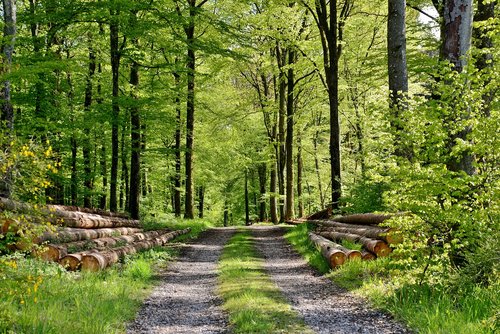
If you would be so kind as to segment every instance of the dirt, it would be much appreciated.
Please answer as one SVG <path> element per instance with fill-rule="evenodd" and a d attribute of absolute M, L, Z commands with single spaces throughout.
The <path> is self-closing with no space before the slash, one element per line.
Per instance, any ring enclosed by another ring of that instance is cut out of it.
<path fill-rule="evenodd" d="M 217 263 L 224 246 L 237 229 L 233 228 L 219 228 L 204 232 L 199 239 L 184 246 L 177 261 L 169 265 L 168 269 L 161 274 L 160 283 L 146 301 L 138 313 L 134 322 L 130 323 L 127 328 L 127 333 L 230 333 L 227 314 L 221 309 L 222 301 L 217 295 Z M 256 247 L 265 261 L 265 270 L 282 292 L 287 301 L 315 333 L 374 333 L 378 334 L 399 333 L 410 333 L 410 331 L 383 312 L 375 310 L 365 300 L 350 293 L 318 274 L 283 238 L 286 228 L 271 226 L 258 226 L 249 228 L 254 238 Z"/>

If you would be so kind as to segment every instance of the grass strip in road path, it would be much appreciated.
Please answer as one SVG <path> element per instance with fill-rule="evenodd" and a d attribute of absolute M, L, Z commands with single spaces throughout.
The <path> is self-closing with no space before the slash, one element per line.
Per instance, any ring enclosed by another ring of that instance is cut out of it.
<path fill-rule="evenodd" d="M 219 263 L 219 291 L 224 301 L 223 309 L 229 313 L 229 319 L 233 333 L 312 333 L 285 300 L 278 288 L 265 273 L 263 267 L 263 260 L 258 256 L 249 231 L 242 231 L 234 235 L 225 247 Z"/>

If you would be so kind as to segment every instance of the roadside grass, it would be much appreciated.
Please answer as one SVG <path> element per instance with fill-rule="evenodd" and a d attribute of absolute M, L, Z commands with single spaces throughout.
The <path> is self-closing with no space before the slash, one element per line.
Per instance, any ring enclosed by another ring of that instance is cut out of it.
<path fill-rule="evenodd" d="M 177 250 L 167 247 L 157 247 L 125 258 L 122 263 L 104 271 L 96 273 L 86 272 L 66 272 L 59 264 L 45 262 L 31 258 L 26 258 L 21 254 L 0 257 L 0 333 L 77 333 L 81 334 L 108 333 L 123 333 L 127 322 L 133 320 L 140 306 L 156 283 L 155 273 L 176 255 Z M 194 220 L 180 223 L 169 222 L 162 226 L 174 229 L 192 228 L 191 233 L 175 240 L 176 241 L 193 238 L 211 225 L 207 222 Z"/>
<path fill-rule="evenodd" d="M 284 299 L 279 290 L 263 270 L 263 262 L 257 255 L 249 232 L 245 231 L 234 235 L 225 247 L 219 263 L 219 292 L 224 301 L 223 307 L 229 314 L 229 319 L 233 333 L 312 333 L 299 318 Z"/>
<path fill-rule="evenodd" d="M 415 283 L 411 275 L 395 268 L 390 258 L 381 258 L 374 261 L 354 261 L 348 262 L 341 267 L 330 271 L 327 276 L 339 285 L 367 298 L 376 307 L 391 313 L 410 328 L 418 333 L 435 334 L 491 334 L 500 332 L 500 282 L 495 282 L 487 287 L 476 285 L 460 279 L 447 285 L 439 284 L 432 285 Z M 317 258 L 320 254 L 308 240 L 307 232 L 313 227 L 303 224 L 298 226 L 288 233 L 286 237 L 293 247 L 305 257 L 311 265 L 323 273 L 328 272 Z"/>

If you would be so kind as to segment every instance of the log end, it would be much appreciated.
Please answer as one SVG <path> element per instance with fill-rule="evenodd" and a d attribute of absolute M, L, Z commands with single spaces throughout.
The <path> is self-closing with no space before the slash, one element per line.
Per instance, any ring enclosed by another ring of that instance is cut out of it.
<path fill-rule="evenodd" d="M 339 250 L 333 250 L 330 255 L 329 260 L 330 267 L 333 268 L 343 265 L 346 260 L 346 254 L 343 252 Z"/>
<path fill-rule="evenodd" d="M 81 267 L 82 271 L 87 271 L 96 272 L 106 268 L 106 261 L 103 256 L 98 253 L 93 253 L 95 254 L 88 254 L 82 257 L 81 263 Z"/>
<path fill-rule="evenodd" d="M 59 260 L 59 264 L 60 264 L 66 269 L 71 271 L 75 271 L 79 269 L 80 268 L 81 260 L 81 255 L 70 254 L 63 257 Z"/>
<path fill-rule="evenodd" d="M 360 260 L 362 259 L 362 255 L 360 251 L 356 250 L 351 250 L 346 253 L 346 255 L 347 259 L 351 261 L 354 260 Z"/>
<path fill-rule="evenodd" d="M 367 251 L 363 251 L 361 254 L 362 256 L 362 260 L 367 261 L 375 260 L 377 256 L 372 253 Z"/>
<path fill-rule="evenodd" d="M 66 252 L 64 247 L 60 247 L 53 245 L 45 245 L 47 246 L 43 246 L 40 250 L 35 250 L 33 255 L 45 261 L 57 262 L 58 261 L 63 257 L 67 255 L 67 252 Z"/>
<path fill-rule="evenodd" d="M 375 254 L 379 257 L 385 257 L 389 255 L 392 251 L 392 250 L 386 243 L 381 241 L 377 241 L 377 244 L 373 247 Z"/>

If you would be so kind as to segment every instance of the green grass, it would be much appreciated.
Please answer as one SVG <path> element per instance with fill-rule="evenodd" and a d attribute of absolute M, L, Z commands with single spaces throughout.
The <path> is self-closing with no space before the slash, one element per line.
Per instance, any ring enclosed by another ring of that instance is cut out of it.
<path fill-rule="evenodd" d="M 225 247 L 219 265 L 219 291 L 224 301 L 223 307 L 229 314 L 229 318 L 233 333 L 311 333 L 297 315 L 286 302 L 277 287 L 263 271 L 263 262 L 256 254 L 249 232 L 240 232 L 233 236 Z"/>
<path fill-rule="evenodd" d="M 68 273 L 58 265 L 29 258 L 24 258 L 20 255 L 0 257 L 0 333 L 77 333 L 81 334 L 108 333 L 123 333 L 127 322 L 132 320 L 142 303 L 156 282 L 154 274 L 160 266 L 165 266 L 176 254 L 176 249 L 167 248 L 154 248 L 124 259 L 123 263 L 98 273 Z M 176 239 L 176 241 L 194 238 L 211 225 L 205 221 L 194 220 L 185 222 L 163 221 L 159 227 L 177 229 L 192 227 L 190 233 Z"/>
<path fill-rule="evenodd" d="M 308 236 L 308 232 L 313 229 L 313 225 L 309 224 L 300 224 L 293 228 L 287 233 L 286 232 L 285 237 L 292 246 L 306 259 L 309 264 L 321 273 L 324 274 L 330 271 L 328 263 L 323 257 L 316 249 L 313 243 L 309 240 Z"/>
<path fill-rule="evenodd" d="M 336 283 L 369 299 L 375 307 L 388 311 L 418 333 L 433 334 L 491 334 L 500 332 L 500 281 L 486 287 L 467 283 L 459 278 L 457 283 L 450 283 L 446 286 L 441 285 L 415 284 L 410 274 L 396 270 L 390 258 L 382 258 L 374 261 L 352 261 L 335 270 L 331 271 L 326 275 Z M 307 241 L 307 234 L 309 227 L 304 224 L 296 227 L 286 235 L 290 243 L 317 269 L 325 273 L 324 267 L 317 258 L 321 254 Z"/>

